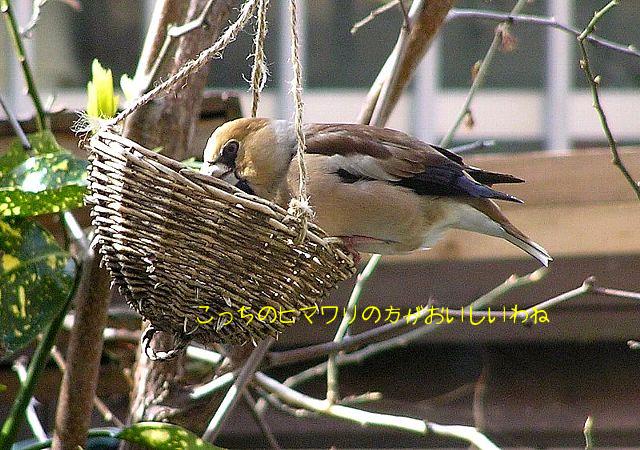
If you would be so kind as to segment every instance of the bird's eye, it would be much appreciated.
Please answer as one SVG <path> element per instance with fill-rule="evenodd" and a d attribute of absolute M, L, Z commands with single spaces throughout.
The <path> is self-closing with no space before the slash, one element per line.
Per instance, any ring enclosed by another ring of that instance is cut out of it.
<path fill-rule="evenodd" d="M 238 141 L 234 140 L 231 140 L 224 144 L 221 152 L 222 160 L 230 166 L 232 166 L 235 161 L 240 145 Z"/>

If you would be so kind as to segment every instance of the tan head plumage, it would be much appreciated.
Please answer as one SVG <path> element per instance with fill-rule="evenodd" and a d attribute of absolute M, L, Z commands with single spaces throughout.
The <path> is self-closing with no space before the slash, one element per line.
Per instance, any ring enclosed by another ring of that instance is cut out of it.
<path fill-rule="evenodd" d="M 262 118 L 244 118 L 228 122 L 217 128 L 208 141 L 204 153 L 204 162 L 203 173 L 211 173 L 224 179 L 232 175 L 236 180 L 232 184 L 247 183 L 251 191 L 264 198 L 273 199 L 277 196 L 285 183 L 290 162 L 295 152 L 290 135 L 290 128 L 286 122 Z M 216 166 L 217 173 L 210 169 Z"/>

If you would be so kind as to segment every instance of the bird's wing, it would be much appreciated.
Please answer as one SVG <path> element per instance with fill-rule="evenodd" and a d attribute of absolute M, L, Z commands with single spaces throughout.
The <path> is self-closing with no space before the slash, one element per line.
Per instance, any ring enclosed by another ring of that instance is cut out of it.
<path fill-rule="evenodd" d="M 514 197 L 494 190 L 487 186 L 494 183 L 521 181 L 515 177 L 487 172 L 464 165 L 462 158 L 444 149 L 430 145 L 399 131 L 356 124 L 310 124 L 305 127 L 307 153 L 327 156 L 328 166 L 346 182 L 353 182 L 369 180 L 380 180 L 411 189 L 420 195 L 453 196 L 467 196 L 477 198 L 493 198 L 514 201 L 519 201 Z"/>

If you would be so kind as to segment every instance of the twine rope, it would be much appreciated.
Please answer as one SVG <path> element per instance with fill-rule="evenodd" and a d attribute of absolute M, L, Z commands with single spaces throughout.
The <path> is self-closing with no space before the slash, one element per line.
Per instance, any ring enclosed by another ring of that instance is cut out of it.
<path fill-rule="evenodd" d="M 251 83 L 252 101 L 252 108 L 251 117 L 257 117 L 257 112 L 260 99 L 260 95 L 266 83 L 268 75 L 268 68 L 266 64 L 266 58 L 264 49 L 267 32 L 267 20 L 266 18 L 269 0 L 259 0 L 257 8 L 257 21 L 256 32 L 254 40 L 254 61 L 252 69 Z"/>
<path fill-rule="evenodd" d="M 132 113 L 156 98 L 169 92 L 192 74 L 200 69 L 214 58 L 221 57 L 224 50 L 228 45 L 236 39 L 238 34 L 252 17 L 257 5 L 260 0 L 247 0 L 243 5 L 241 9 L 237 20 L 229 26 L 214 44 L 201 52 L 196 58 L 189 61 L 182 65 L 180 69 L 173 75 L 163 82 L 159 84 L 145 94 L 141 96 L 131 105 L 116 116 L 103 124 L 104 128 L 112 127 L 123 120 Z"/>
<path fill-rule="evenodd" d="M 298 237 L 297 242 L 303 241 L 307 232 L 308 220 L 312 214 L 307 193 L 307 174 L 304 156 L 306 145 L 303 129 L 303 111 L 304 105 L 302 97 L 302 66 L 299 53 L 299 39 L 297 25 L 297 5 L 296 0 L 290 0 L 291 51 L 291 59 L 293 71 L 292 90 L 295 107 L 294 125 L 297 143 L 297 158 L 299 173 L 299 194 L 297 199 L 292 199 L 289 206 L 289 212 L 301 221 L 301 229 Z"/>

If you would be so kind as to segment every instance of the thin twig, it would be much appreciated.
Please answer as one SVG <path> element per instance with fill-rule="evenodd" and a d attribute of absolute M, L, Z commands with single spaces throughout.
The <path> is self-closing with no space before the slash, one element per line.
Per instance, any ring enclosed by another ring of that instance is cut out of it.
<path fill-rule="evenodd" d="M 409 36 L 412 25 L 412 20 L 407 13 L 405 19 L 401 28 L 399 36 L 393 51 L 395 57 L 392 64 L 389 69 L 389 75 L 386 79 L 382 87 L 369 123 L 372 125 L 381 127 L 385 125 L 388 115 L 389 107 L 392 100 L 392 93 L 401 75 L 401 67 L 404 61 L 404 56 L 407 51 L 409 43 Z M 416 0 L 412 6 L 412 11 L 419 11 L 422 7 L 423 0 Z M 404 4 L 401 0 L 400 4 L 404 8 Z"/>
<path fill-rule="evenodd" d="M 497 52 L 500 47 L 502 38 L 504 34 L 508 33 L 510 27 L 508 20 L 497 27 L 491 44 L 481 63 L 476 75 L 468 92 L 462 107 L 452 126 L 441 140 L 439 145 L 445 148 L 450 145 L 458 129 L 464 120 L 470 113 L 470 105 L 475 95 L 484 82 L 489 68 Z M 529 0 L 519 0 L 511 11 L 510 15 L 517 15 L 527 4 Z"/>
<path fill-rule="evenodd" d="M 37 24 L 39 20 L 41 13 L 42 7 L 50 0 L 34 0 L 32 7 L 32 13 L 30 18 L 26 26 L 21 29 L 20 33 L 23 38 L 30 38 L 33 30 Z M 63 0 L 63 3 L 67 5 L 76 10 L 80 10 L 81 6 L 78 0 Z"/>
<path fill-rule="evenodd" d="M 212 395 L 221 389 L 227 386 L 233 382 L 235 378 L 235 375 L 232 371 L 217 377 L 210 381 L 200 386 L 193 387 L 191 392 L 189 396 L 191 400 L 199 400 L 207 397 Z"/>
<path fill-rule="evenodd" d="M 173 75 L 163 82 L 159 84 L 134 101 L 129 107 L 121 112 L 116 116 L 103 124 L 104 127 L 114 126 L 123 120 L 132 113 L 159 96 L 169 92 L 177 86 L 185 79 L 205 65 L 214 58 L 219 57 L 226 47 L 235 40 L 237 36 L 252 17 L 258 0 L 247 0 L 243 5 L 237 20 L 226 29 L 215 43 L 201 52 L 196 58 L 189 61 L 182 65 L 180 69 Z"/>
<path fill-rule="evenodd" d="M 33 397 L 30 400 L 26 410 L 26 420 L 34 436 L 41 442 L 46 441 L 48 437 L 42 425 L 35 409 L 36 401 Z M 16 374 L 21 385 L 25 384 L 27 377 L 27 370 L 22 357 L 18 357 L 13 363 L 12 367 Z"/>
<path fill-rule="evenodd" d="M 586 420 L 584 425 L 583 432 L 585 439 L 585 450 L 592 450 L 595 446 L 593 435 L 593 418 L 589 415 Z"/>
<path fill-rule="evenodd" d="M 0 94 L 0 106 L 3 110 L 14 132 L 20 141 L 22 146 L 25 151 L 31 151 L 31 145 L 24 131 L 18 121 L 15 115 L 7 106 L 4 101 L 2 96 Z"/>
<path fill-rule="evenodd" d="M 404 0 L 399 0 L 398 4 L 400 9 L 403 16 L 403 26 L 408 30 L 406 31 L 410 31 L 410 27 L 411 27 L 409 14 L 405 4 L 404 5 Z"/>
<path fill-rule="evenodd" d="M 372 11 L 364 18 L 354 24 L 351 29 L 350 32 L 352 35 L 358 33 L 359 29 L 375 19 L 378 16 L 392 9 L 400 3 L 400 0 L 392 0 L 377 8 Z"/>
<path fill-rule="evenodd" d="M 264 402 L 278 410 L 297 418 L 311 418 L 320 417 L 319 413 L 310 411 L 303 408 L 292 407 L 282 401 L 273 394 L 263 388 L 260 384 L 254 383 L 253 387 L 258 392 L 261 397 L 259 401 L 255 404 L 257 412 L 262 418 L 264 410 L 259 408 L 259 403 Z"/>
<path fill-rule="evenodd" d="M 467 153 L 472 151 L 483 150 L 494 147 L 497 141 L 493 140 L 479 140 L 471 143 L 453 147 L 449 149 L 452 152 L 459 155 Z"/>
<path fill-rule="evenodd" d="M 364 427 L 375 426 L 410 432 L 422 435 L 434 434 L 453 438 L 468 442 L 483 450 L 498 450 L 498 447 L 485 436 L 472 427 L 462 426 L 448 426 L 424 421 L 420 419 L 371 412 L 332 403 L 327 400 L 319 400 L 296 391 L 258 371 L 255 375 L 256 381 L 265 389 L 286 403 L 328 416 L 356 423 Z"/>
<path fill-rule="evenodd" d="M 27 86 L 29 94 L 33 102 L 36 112 L 35 120 L 37 129 L 42 132 L 46 126 L 46 115 L 36 87 L 31 69 L 22 40 L 18 24 L 10 0 L 0 0 L 0 12 L 4 15 L 7 28 L 12 40 L 16 55 L 21 65 L 23 73 Z"/>
<path fill-rule="evenodd" d="M 598 21 L 610 10 L 618 4 L 618 0 L 612 0 L 602 9 L 594 14 L 594 16 L 582 33 L 578 37 L 578 41 L 581 53 L 580 67 L 584 72 L 590 87 L 593 100 L 593 105 L 599 117 L 600 122 L 608 142 L 613 158 L 612 162 L 618 168 L 634 191 L 639 200 L 640 198 L 640 186 L 630 173 L 621 159 L 618 150 L 616 141 L 609 126 L 605 113 L 601 104 L 599 93 L 600 76 L 594 76 L 593 72 L 591 68 L 585 43 L 586 38 L 593 32 Z"/>
<path fill-rule="evenodd" d="M 360 299 L 366 284 L 375 271 L 381 259 L 381 255 L 376 254 L 371 257 L 363 271 L 358 274 L 356 283 L 352 291 L 343 317 L 333 340 L 334 343 L 340 343 L 344 338 L 349 328 L 356 307 Z M 336 361 L 337 355 L 334 353 L 329 356 L 327 363 L 327 398 L 331 401 L 335 401 L 339 398 L 338 377 L 338 365 Z"/>
<path fill-rule="evenodd" d="M 517 23 L 542 26 L 548 26 L 573 35 L 579 37 L 583 30 L 559 22 L 553 17 L 548 17 L 532 15 L 522 15 L 471 9 L 452 9 L 447 16 L 447 21 L 451 21 L 461 19 L 481 19 L 499 21 L 506 21 L 512 23 Z M 591 34 L 585 35 L 585 40 L 595 45 L 632 56 L 640 57 L 640 51 L 632 45 L 625 45 Z"/>
<path fill-rule="evenodd" d="M 260 429 L 265 438 L 273 450 L 278 450 L 281 448 L 278 443 L 269 425 L 263 417 L 257 412 L 256 407 L 256 403 L 254 399 L 248 391 L 244 389 L 243 394 L 243 399 L 249 409 L 252 416 L 254 420 Z"/>
<path fill-rule="evenodd" d="M 166 36 L 162 46 L 159 51 L 155 61 L 148 73 L 144 75 L 143 82 L 138 90 L 141 94 L 147 91 L 156 75 L 158 70 L 162 63 L 173 40 L 183 36 L 203 26 L 206 22 L 206 17 L 215 2 L 214 0 L 209 0 L 204 6 L 198 17 L 180 26 L 172 25 L 168 27 Z"/>
<path fill-rule="evenodd" d="M 428 325 L 423 325 L 417 329 L 390 339 L 369 345 L 358 351 L 348 354 L 338 354 L 335 361 L 338 366 L 354 363 L 358 363 L 367 358 L 391 349 L 401 347 L 421 338 L 439 327 L 435 321 Z M 535 283 L 542 279 L 547 272 L 545 268 L 541 268 L 527 275 L 520 277 L 513 275 L 500 285 L 472 302 L 467 308 L 481 309 L 492 304 L 498 299 L 515 289 Z M 294 386 L 323 375 L 327 372 L 328 363 L 324 362 L 288 378 L 284 383 L 288 386 Z"/>
<path fill-rule="evenodd" d="M 290 350 L 269 353 L 267 358 L 270 368 L 294 363 L 298 363 L 325 356 L 329 354 L 343 351 L 348 352 L 358 347 L 380 340 L 386 336 L 410 326 L 423 318 L 429 314 L 429 308 L 424 308 L 414 313 L 406 316 L 406 320 L 399 320 L 395 322 L 382 325 L 363 332 L 356 335 L 350 335 L 344 336 L 342 340 L 337 340 Z M 349 314 L 353 314 L 352 310 Z"/>
<path fill-rule="evenodd" d="M 259 366 L 263 360 L 269 348 L 274 343 L 274 338 L 269 337 L 260 342 L 251 354 L 240 370 L 234 383 L 229 389 L 218 409 L 209 423 L 202 437 L 206 441 L 213 443 L 218 436 L 225 420 L 232 411 L 246 387 L 253 377 Z"/>

